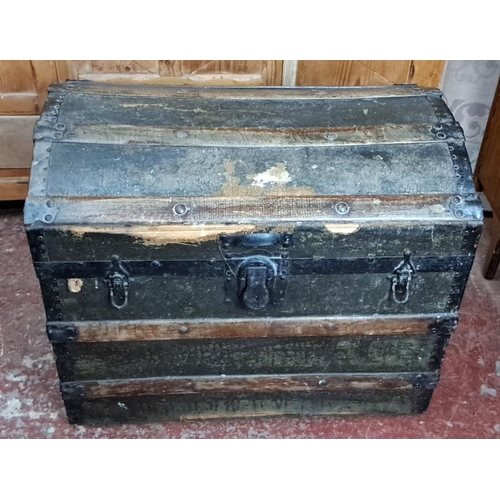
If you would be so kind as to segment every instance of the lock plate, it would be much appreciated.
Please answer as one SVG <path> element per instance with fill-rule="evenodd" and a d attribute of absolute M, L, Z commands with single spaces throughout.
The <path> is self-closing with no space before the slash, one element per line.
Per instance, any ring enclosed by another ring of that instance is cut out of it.
<path fill-rule="evenodd" d="M 288 260 L 282 257 L 274 258 L 261 255 L 253 255 L 243 259 L 232 259 L 226 263 L 231 267 L 226 274 L 226 303 L 238 304 L 242 308 L 253 310 L 261 310 L 273 305 L 284 299 L 287 280 L 287 268 Z"/>

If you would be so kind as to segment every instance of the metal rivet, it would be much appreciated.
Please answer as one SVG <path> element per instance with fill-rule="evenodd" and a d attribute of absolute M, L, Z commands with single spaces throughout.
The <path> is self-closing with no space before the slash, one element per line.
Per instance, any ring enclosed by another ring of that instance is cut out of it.
<path fill-rule="evenodd" d="M 453 160 L 456 160 L 457 158 L 458 157 L 454 154 L 451 156 Z"/>
<path fill-rule="evenodd" d="M 228 242 L 226 242 L 222 244 L 222 248 L 225 250 L 229 249 L 230 246 Z"/>
<path fill-rule="evenodd" d="M 38 236 L 38 241 L 43 241 L 44 239 L 44 237 L 42 236 Z"/>
<path fill-rule="evenodd" d="M 183 131 L 176 131 L 174 134 L 176 138 L 183 139 L 185 139 L 187 137 L 187 133 Z"/>
<path fill-rule="evenodd" d="M 325 379 L 320 379 L 317 383 L 318 386 L 322 387 L 327 385 L 328 383 L 329 382 Z"/>
<path fill-rule="evenodd" d="M 462 210 L 459 210 L 455 211 L 455 213 L 456 217 L 460 217 L 459 218 L 464 216 L 464 214 Z"/>
<path fill-rule="evenodd" d="M 188 327 L 184 325 L 179 328 L 179 333 L 184 334 L 188 332 L 189 330 L 189 328 Z"/>
<path fill-rule="evenodd" d="M 188 210 L 187 206 L 181 203 L 174 205 L 173 210 L 174 214 L 177 215 L 181 216 L 186 214 L 188 211 Z"/>
<path fill-rule="evenodd" d="M 160 265 L 161 264 L 157 261 L 153 261 L 152 263 L 151 261 L 151 266 L 155 268 L 159 267 Z"/>
<path fill-rule="evenodd" d="M 47 207 L 53 207 L 55 204 L 53 200 L 48 200 L 46 203 Z"/>
<path fill-rule="evenodd" d="M 453 203 L 458 204 L 462 202 L 462 198 L 459 196 L 453 196 L 452 199 Z"/>
<path fill-rule="evenodd" d="M 329 141 L 333 141 L 337 139 L 337 134 L 335 133 L 328 133 L 327 135 L 326 133 L 324 137 Z"/>
<path fill-rule="evenodd" d="M 449 148 L 449 151 L 454 151 L 454 147 L 453 146 L 449 146 L 448 150 Z"/>
<path fill-rule="evenodd" d="M 446 138 L 446 134 L 442 132 L 440 132 L 436 134 L 436 137 L 441 139 L 445 139 Z"/>
<path fill-rule="evenodd" d="M 57 123 L 59 124 L 56 124 L 56 128 L 61 130 L 65 128 L 65 125 L 61 123 Z"/>
<path fill-rule="evenodd" d="M 211 258 L 208 262 L 211 266 L 212 265 L 216 262 L 215 258 Z"/>
<path fill-rule="evenodd" d="M 227 305 L 228 304 L 232 303 L 231 299 L 227 298 L 226 297 L 224 301 Z"/>
<path fill-rule="evenodd" d="M 58 132 L 57 131 L 54 135 L 55 138 L 58 139 L 62 138 L 62 133 Z"/>
<path fill-rule="evenodd" d="M 336 212 L 342 215 L 348 213 L 349 211 L 349 207 L 347 203 L 343 202 L 340 202 L 336 204 L 335 207 Z"/>
<path fill-rule="evenodd" d="M 52 221 L 53 217 L 51 214 L 47 214 L 44 219 L 46 219 L 44 220 L 48 222 Z"/>
<path fill-rule="evenodd" d="M 434 128 L 437 130 L 441 130 L 442 129 L 442 125 L 438 124 L 437 126 L 436 124 Z"/>

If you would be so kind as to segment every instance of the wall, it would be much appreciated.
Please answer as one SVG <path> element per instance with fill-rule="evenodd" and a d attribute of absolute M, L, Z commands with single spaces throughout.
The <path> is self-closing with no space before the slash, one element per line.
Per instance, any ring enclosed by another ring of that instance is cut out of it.
<path fill-rule="evenodd" d="M 500 61 L 448 61 L 445 69 L 441 86 L 445 100 L 456 118 L 460 123 L 464 131 L 466 139 L 466 146 L 474 169 L 487 123 L 493 98 L 500 74 Z"/>

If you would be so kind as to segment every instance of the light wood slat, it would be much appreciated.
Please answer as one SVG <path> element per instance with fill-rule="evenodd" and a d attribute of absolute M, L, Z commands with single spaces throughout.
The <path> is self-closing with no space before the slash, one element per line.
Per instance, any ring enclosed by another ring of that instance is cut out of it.
<path fill-rule="evenodd" d="M 32 196 L 25 206 L 25 224 L 31 224 L 37 221 L 46 222 L 45 215 L 49 215 L 48 221 L 60 224 L 70 224 L 91 225 L 97 223 L 102 225 L 118 223 L 142 224 L 147 220 L 149 225 L 178 224 L 182 221 L 186 224 L 202 223 L 262 223 L 270 224 L 276 221 L 283 223 L 294 223 L 298 221 L 333 222 L 360 222 L 376 220 L 407 221 L 457 221 L 450 207 L 451 197 L 447 195 L 385 196 L 382 203 L 379 197 L 369 196 L 354 196 L 290 197 L 262 196 L 258 198 L 195 198 L 183 197 L 182 200 L 188 210 L 182 217 L 175 214 L 173 208 L 180 200 L 172 198 L 96 198 L 81 199 L 75 198 L 53 198 L 52 208 L 47 208 L 46 199 Z M 469 202 L 463 209 L 471 213 L 462 220 L 481 219 L 483 215 L 479 199 Z M 341 202 L 349 206 L 349 212 L 345 214 L 338 213 L 331 208 Z"/>
<path fill-rule="evenodd" d="M 90 381 L 61 383 L 61 392 L 63 399 L 69 400 L 155 396 L 168 396 L 182 394 L 211 394 L 258 393 L 309 392 L 313 391 L 328 392 L 391 391 L 412 391 L 416 385 L 432 388 L 437 384 L 438 376 L 434 373 L 409 373 L 357 374 L 340 374 L 324 373 L 301 375 L 261 375 L 235 376 L 165 377 Z"/>
<path fill-rule="evenodd" d="M 175 127 L 151 127 L 145 126 L 137 127 L 125 125 L 83 125 L 75 124 L 70 127 L 61 142 L 95 143 L 104 144 L 124 144 L 137 143 L 169 146 L 192 147 L 198 146 L 217 147 L 298 147 L 345 146 L 363 144 L 392 144 L 438 142 L 460 140 L 460 131 L 458 127 L 451 127 L 442 132 L 443 138 L 438 138 L 429 125 L 409 125 L 345 128 L 335 127 L 320 129 L 291 129 L 287 130 L 259 129 L 191 129 L 181 130 Z"/>
<path fill-rule="evenodd" d="M 225 338 L 245 338 L 309 336 L 333 337 L 338 336 L 395 335 L 428 335 L 429 330 L 436 321 L 451 321 L 456 319 L 456 315 L 428 315 L 419 317 L 401 316 L 361 317 L 326 317 L 286 318 L 263 320 L 259 319 L 253 320 L 242 319 L 195 321 L 140 321 L 74 322 L 70 323 L 78 330 L 78 342 L 109 342 Z M 48 328 L 66 327 L 67 323 L 50 322 Z"/>

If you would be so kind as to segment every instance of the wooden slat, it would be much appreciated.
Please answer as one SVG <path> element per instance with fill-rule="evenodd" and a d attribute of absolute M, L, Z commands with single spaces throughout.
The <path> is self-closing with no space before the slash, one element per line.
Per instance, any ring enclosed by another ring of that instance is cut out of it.
<path fill-rule="evenodd" d="M 138 143 L 168 146 L 245 147 L 302 147 L 341 146 L 377 144 L 392 144 L 438 142 L 458 140 L 462 139 L 460 127 L 452 125 L 441 131 L 443 137 L 438 137 L 431 129 L 431 125 L 411 125 L 356 127 L 349 128 L 341 127 L 319 128 L 269 129 L 234 128 L 202 129 L 198 128 L 181 130 L 177 127 L 162 127 L 119 125 L 109 124 L 103 125 L 89 124 L 91 125 L 76 124 L 68 126 L 68 130 L 59 142 L 69 142 L 109 144 L 125 144 Z"/>
<path fill-rule="evenodd" d="M 423 86 L 430 87 L 438 87 L 444 66 L 444 61 L 361 61 L 351 60 L 349 61 L 299 61 L 297 75 L 297 85 L 305 86 L 310 85 L 326 86 L 335 85 L 352 85 L 356 86 L 373 85 L 386 85 L 416 83 Z"/>
<path fill-rule="evenodd" d="M 116 84 L 112 86 L 96 82 L 88 83 L 88 82 L 74 81 L 55 85 L 50 89 L 56 92 L 64 92 L 70 89 L 74 92 L 89 94 L 98 94 L 118 96 L 150 97 L 174 97 L 178 99 L 188 99 L 197 98 L 226 100 L 235 99 L 253 100 L 258 99 L 269 100 L 298 99 L 302 100 L 355 99 L 368 99 L 439 95 L 439 91 L 420 88 L 412 85 L 404 86 L 345 87 L 305 88 L 290 88 L 230 87 L 222 89 L 214 88 L 193 88 L 174 86 L 161 87 L 133 84 Z"/>
<path fill-rule="evenodd" d="M 442 315 L 438 318 L 434 315 L 415 317 L 402 315 L 398 316 L 362 317 L 286 318 L 270 320 L 241 320 L 175 321 L 139 321 L 75 322 L 71 323 L 78 331 L 78 342 L 110 342 L 226 338 L 262 338 L 266 337 L 319 336 L 331 337 L 336 336 L 395 335 L 427 335 L 431 325 L 437 321 L 451 321 L 457 317 L 453 315 Z M 67 323 L 50 322 L 49 329 L 67 326 Z"/>
<path fill-rule="evenodd" d="M 280 393 L 287 392 L 305 392 L 318 391 L 322 392 L 403 391 L 412 390 L 418 381 L 425 381 L 426 388 L 433 388 L 437 382 L 437 375 L 433 373 L 413 373 L 378 374 L 339 374 L 277 375 L 221 376 L 177 377 L 161 377 L 155 378 L 67 382 L 61 384 L 61 394 L 65 400 L 80 399 L 122 398 L 152 396 L 166 396 L 182 394 Z"/>
<path fill-rule="evenodd" d="M 101 225 L 110 224 L 143 224 L 145 220 L 151 225 L 156 225 L 172 223 L 177 224 L 182 220 L 187 224 L 203 222 L 214 223 L 263 223 L 270 224 L 276 221 L 283 223 L 302 221 L 327 222 L 336 222 L 341 221 L 352 222 L 377 220 L 406 221 L 457 221 L 450 207 L 450 195 L 423 195 L 421 196 L 384 196 L 384 203 L 377 197 L 364 196 L 310 197 L 306 196 L 284 197 L 263 196 L 259 198 L 182 198 L 189 211 L 182 218 L 174 214 L 173 207 L 179 201 L 173 198 L 126 198 L 86 199 L 53 198 L 53 208 L 48 211 L 45 198 L 31 198 L 25 206 L 25 222 L 29 224 L 43 220 L 46 213 L 57 214 L 55 219 L 58 224 L 76 224 L 91 225 L 97 223 Z M 479 200 L 471 203 L 468 208 L 474 215 L 464 216 L 463 220 L 481 216 Z M 338 203 L 347 203 L 350 209 L 346 215 L 331 209 Z M 52 215 L 48 221 L 54 220 Z"/>

